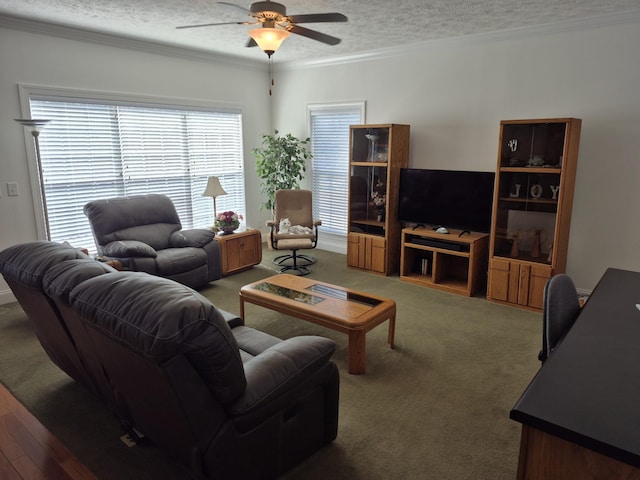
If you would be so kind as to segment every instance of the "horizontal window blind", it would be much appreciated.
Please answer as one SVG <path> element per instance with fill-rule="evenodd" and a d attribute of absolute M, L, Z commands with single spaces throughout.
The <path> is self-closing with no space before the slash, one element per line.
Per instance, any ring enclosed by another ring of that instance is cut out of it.
<path fill-rule="evenodd" d="M 95 251 L 93 236 L 82 208 L 90 200 L 150 193 L 163 193 L 172 199 L 184 228 L 208 227 L 214 223 L 212 198 L 202 196 L 209 175 L 217 175 L 228 194 L 217 199 L 217 207 L 244 213 L 245 207 L 241 114 L 237 112 L 193 111 L 179 108 L 156 106 L 134 106 L 126 104 L 92 102 L 86 99 L 64 99 L 31 97 L 30 101 L 31 117 L 51 119 L 39 136 L 50 235 L 53 241 L 67 241 L 73 245 Z"/>
<path fill-rule="evenodd" d="M 323 230 L 340 235 L 347 235 L 349 168 L 348 164 L 349 152 L 349 126 L 355 124 L 361 124 L 361 110 L 359 106 L 354 107 L 318 108 L 310 107 L 311 151 L 313 155 L 312 164 L 312 185 L 314 208 L 317 218 L 322 220 Z"/>

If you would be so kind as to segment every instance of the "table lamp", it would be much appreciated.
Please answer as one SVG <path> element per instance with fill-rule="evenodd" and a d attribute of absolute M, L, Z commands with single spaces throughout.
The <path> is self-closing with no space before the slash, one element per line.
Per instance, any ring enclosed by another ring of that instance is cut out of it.
<path fill-rule="evenodd" d="M 216 197 L 228 194 L 227 193 L 220 184 L 219 177 L 215 176 L 209 176 L 208 179 L 207 185 L 204 192 L 203 191 L 202 196 L 209 196 L 213 198 L 214 216 L 214 222 L 217 217 L 216 204 Z"/>

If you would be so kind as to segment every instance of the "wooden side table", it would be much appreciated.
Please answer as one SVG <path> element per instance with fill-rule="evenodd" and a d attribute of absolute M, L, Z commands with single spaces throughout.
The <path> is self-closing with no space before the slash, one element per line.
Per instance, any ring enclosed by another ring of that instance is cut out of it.
<path fill-rule="evenodd" d="M 222 268 L 222 275 L 227 276 L 251 268 L 261 262 L 262 258 L 262 242 L 260 230 L 255 229 L 249 229 L 242 231 L 237 231 L 227 234 L 216 234 L 215 238 L 219 243 L 221 252 Z"/>

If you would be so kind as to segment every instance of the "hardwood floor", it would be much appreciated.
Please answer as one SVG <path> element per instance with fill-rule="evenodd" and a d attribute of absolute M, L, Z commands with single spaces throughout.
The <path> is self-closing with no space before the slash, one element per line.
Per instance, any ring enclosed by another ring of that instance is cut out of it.
<path fill-rule="evenodd" d="M 4 386 L 0 383 L 0 479 L 5 480 L 98 480 L 95 476 L 70 453 L 60 441 L 56 438 L 24 407 L 13 396 Z"/>

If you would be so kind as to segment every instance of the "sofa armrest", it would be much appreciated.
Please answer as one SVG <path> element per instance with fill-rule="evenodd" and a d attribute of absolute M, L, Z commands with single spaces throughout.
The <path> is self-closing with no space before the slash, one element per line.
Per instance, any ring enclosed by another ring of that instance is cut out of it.
<path fill-rule="evenodd" d="M 157 257 L 157 251 L 147 244 L 136 240 L 126 240 L 120 241 L 114 241 L 107 244 L 102 247 L 102 256 L 119 258 L 138 257 L 149 257 L 153 258 Z"/>
<path fill-rule="evenodd" d="M 212 241 L 215 236 L 215 232 L 207 229 L 190 229 L 186 230 L 181 230 L 172 233 L 169 239 L 169 243 L 170 247 L 178 248 L 187 247 L 196 247 L 200 248 Z"/>
<path fill-rule="evenodd" d="M 235 415 L 243 415 L 259 409 L 280 397 L 287 398 L 288 394 L 314 373 L 328 363 L 335 350 L 335 344 L 333 340 L 317 336 L 298 336 L 283 341 L 266 350 L 244 364 L 245 375 L 247 382 L 247 386 L 243 394 L 230 405 L 230 412 Z"/>

